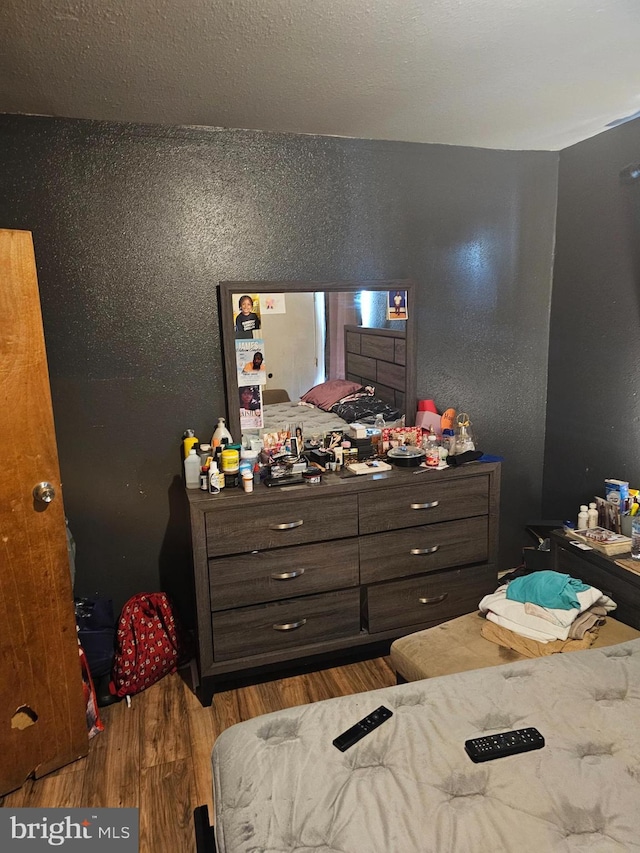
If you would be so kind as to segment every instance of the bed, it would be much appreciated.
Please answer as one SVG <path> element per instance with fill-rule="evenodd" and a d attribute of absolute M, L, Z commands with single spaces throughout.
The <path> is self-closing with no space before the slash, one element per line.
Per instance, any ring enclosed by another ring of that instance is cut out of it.
<path fill-rule="evenodd" d="M 236 724 L 219 735 L 212 753 L 217 853 L 311 853 L 484 853 L 502 851 L 549 853 L 592 850 L 600 853 L 640 851 L 640 639 L 616 645 L 444 676 L 284 710 Z M 536 726 L 547 740 L 543 749 L 475 765 L 463 750 L 466 739 L 530 726 Z M 344 754 L 332 745 L 332 739 L 382 704 L 394 715 Z"/>
<path fill-rule="evenodd" d="M 406 407 L 406 336 L 404 331 L 370 328 L 352 325 L 344 325 L 344 380 L 331 380 L 309 391 L 299 400 L 283 400 L 273 403 L 269 402 L 269 389 L 265 390 L 264 431 L 276 431 L 291 423 L 303 423 L 305 436 L 346 429 L 348 424 L 356 420 L 373 424 L 376 414 L 382 414 L 388 426 L 399 426 Z M 332 394 L 327 390 L 339 382 L 345 383 L 343 389 Z M 356 399 L 349 399 L 362 388 L 372 389 L 370 394 L 362 394 Z"/>

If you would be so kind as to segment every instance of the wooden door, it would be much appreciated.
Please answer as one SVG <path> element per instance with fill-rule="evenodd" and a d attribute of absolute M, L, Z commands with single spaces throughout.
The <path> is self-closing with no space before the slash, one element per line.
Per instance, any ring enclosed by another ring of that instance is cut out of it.
<path fill-rule="evenodd" d="M 30 232 L 0 229 L 0 795 L 19 787 L 31 775 L 42 776 L 88 753 L 88 742 L 59 469 L 33 245 Z M 33 488 L 42 481 L 52 485 L 56 495 L 50 503 L 34 498 Z"/>

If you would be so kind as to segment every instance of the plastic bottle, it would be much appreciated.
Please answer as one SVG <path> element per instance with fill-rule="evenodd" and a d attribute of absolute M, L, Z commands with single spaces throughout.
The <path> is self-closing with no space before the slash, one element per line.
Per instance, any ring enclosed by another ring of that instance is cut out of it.
<path fill-rule="evenodd" d="M 594 502 L 590 502 L 588 510 L 588 520 L 587 524 L 588 528 L 594 528 L 598 526 L 598 517 L 597 504 Z"/>
<path fill-rule="evenodd" d="M 200 489 L 204 491 L 208 491 L 209 483 L 209 466 L 201 466 L 200 473 Z"/>
<path fill-rule="evenodd" d="M 222 477 L 222 486 L 220 482 L 220 473 L 216 462 L 211 462 L 209 470 L 209 475 L 208 490 L 210 494 L 218 494 L 224 485 L 224 474 Z"/>
<path fill-rule="evenodd" d="M 374 423 L 374 427 L 375 429 L 379 429 L 381 430 L 385 428 L 385 421 L 383 415 L 379 413 L 378 415 L 377 413 Z"/>
<path fill-rule="evenodd" d="M 217 438 L 217 443 L 222 444 L 222 438 L 227 438 L 229 445 L 233 440 L 231 434 L 226 427 L 225 418 L 219 418 L 216 428 L 213 434 L 211 444 L 215 446 Z"/>
<path fill-rule="evenodd" d="M 440 454 L 439 445 L 436 434 L 433 431 L 428 434 L 425 451 L 425 464 L 429 467 L 437 467 L 440 463 Z"/>
<path fill-rule="evenodd" d="M 193 429 L 187 429 L 184 434 L 183 439 L 183 447 L 185 460 L 187 458 L 191 449 L 194 445 L 198 444 L 198 440 Z"/>
<path fill-rule="evenodd" d="M 200 486 L 200 471 L 201 467 L 200 463 L 200 459 L 194 447 L 192 447 L 184 461 L 185 479 L 185 484 L 187 489 L 198 489 Z"/>
<path fill-rule="evenodd" d="M 577 529 L 580 530 L 586 529 L 588 525 L 588 509 L 587 505 L 580 505 L 580 511 L 577 518 Z"/>

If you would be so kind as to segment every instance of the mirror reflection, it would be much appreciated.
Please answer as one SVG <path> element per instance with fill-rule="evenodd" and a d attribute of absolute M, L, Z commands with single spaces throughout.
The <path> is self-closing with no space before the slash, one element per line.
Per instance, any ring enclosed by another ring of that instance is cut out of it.
<path fill-rule="evenodd" d="M 314 290 L 302 283 L 273 283 L 273 289 L 267 290 L 264 282 L 223 282 L 220 297 L 227 377 L 229 419 L 233 424 L 237 412 L 238 426 L 243 434 L 279 428 L 288 423 L 304 423 L 305 434 L 336 430 L 355 420 L 373 424 L 379 415 L 389 424 L 397 424 L 407 413 L 407 400 L 412 398 L 413 369 L 406 363 L 411 326 L 411 284 L 401 281 L 358 287 L 357 283 L 345 283 Z"/>

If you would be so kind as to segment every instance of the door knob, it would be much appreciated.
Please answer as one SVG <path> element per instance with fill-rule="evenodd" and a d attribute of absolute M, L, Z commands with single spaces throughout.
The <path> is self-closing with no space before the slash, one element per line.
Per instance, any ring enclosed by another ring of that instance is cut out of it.
<path fill-rule="evenodd" d="M 32 493 L 34 498 L 45 503 L 49 503 L 54 499 L 56 494 L 54 486 L 48 482 L 41 482 L 35 486 Z"/>

